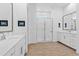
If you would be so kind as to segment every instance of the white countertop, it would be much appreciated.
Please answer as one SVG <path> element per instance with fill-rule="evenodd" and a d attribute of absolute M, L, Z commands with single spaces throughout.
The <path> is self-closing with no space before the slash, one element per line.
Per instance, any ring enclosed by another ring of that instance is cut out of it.
<path fill-rule="evenodd" d="M 22 35 L 13 35 L 11 38 L 11 36 L 4 40 L 0 41 L 0 56 L 3 56 L 4 55 L 16 44 L 24 37 L 26 36 Z"/>
<path fill-rule="evenodd" d="M 56 31 L 59 32 L 66 33 L 77 34 L 78 36 L 78 32 L 76 31 Z"/>

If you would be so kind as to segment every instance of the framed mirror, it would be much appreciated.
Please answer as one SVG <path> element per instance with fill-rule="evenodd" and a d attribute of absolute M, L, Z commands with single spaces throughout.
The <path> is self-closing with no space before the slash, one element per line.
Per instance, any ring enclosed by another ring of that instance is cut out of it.
<path fill-rule="evenodd" d="M 63 30 L 74 30 L 75 32 L 76 28 L 76 12 L 72 12 L 72 13 L 65 15 L 62 17 L 62 26 Z"/>
<path fill-rule="evenodd" d="M 0 6 L 1 10 L 0 8 L 0 32 L 12 32 L 13 30 L 13 4 L 11 3 L 1 3 Z"/>

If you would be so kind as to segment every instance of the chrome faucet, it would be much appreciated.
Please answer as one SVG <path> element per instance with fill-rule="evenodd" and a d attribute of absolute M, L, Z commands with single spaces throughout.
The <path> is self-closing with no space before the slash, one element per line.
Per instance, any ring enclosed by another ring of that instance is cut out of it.
<path fill-rule="evenodd" d="M 3 34 L 5 33 L 1 33 L 4 35 L 1 36 L 1 40 L 2 40 L 6 39 L 5 35 Z"/>

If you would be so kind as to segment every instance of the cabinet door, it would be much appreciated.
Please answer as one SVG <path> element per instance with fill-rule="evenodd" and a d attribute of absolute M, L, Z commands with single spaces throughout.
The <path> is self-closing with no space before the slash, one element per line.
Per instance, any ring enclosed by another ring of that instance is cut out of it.
<path fill-rule="evenodd" d="M 64 43 L 65 45 L 67 40 L 66 39 L 66 34 L 62 32 L 58 35 L 61 37 L 60 42 Z"/>
<path fill-rule="evenodd" d="M 63 36 L 62 41 L 62 43 L 66 44 L 67 42 L 66 38 L 66 34 L 63 33 L 62 36 Z"/>
<path fill-rule="evenodd" d="M 14 48 L 10 49 L 5 55 L 6 56 L 14 56 L 15 55 L 15 51 Z"/>
<path fill-rule="evenodd" d="M 77 39 L 78 39 L 76 34 L 71 34 L 71 47 L 76 49 L 76 43 Z"/>
<path fill-rule="evenodd" d="M 23 56 L 25 53 L 25 39 L 21 39 L 17 44 L 15 47 L 15 55 L 18 56 Z"/>
<path fill-rule="evenodd" d="M 19 45 L 16 49 L 15 47 L 15 55 L 18 56 L 22 56 L 23 54 L 23 46 Z"/>
<path fill-rule="evenodd" d="M 16 44 L 15 49 L 15 54 L 16 56 L 20 56 L 21 55 L 20 51 L 21 47 L 21 42 L 20 41 Z"/>
<path fill-rule="evenodd" d="M 58 41 L 62 42 L 63 40 L 63 33 L 61 32 L 57 32 L 57 37 Z"/>
<path fill-rule="evenodd" d="M 65 42 L 69 47 L 70 45 L 70 34 L 69 33 L 65 33 Z"/>
<path fill-rule="evenodd" d="M 25 43 L 25 39 L 24 37 L 21 41 L 21 55 L 23 56 L 25 54 L 26 50 L 25 51 L 26 47 Z"/>
<path fill-rule="evenodd" d="M 65 37 L 66 37 L 63 32 L 58 32 L 57 34 L 59 35 L 57 37 L 60 42 L 64 43 L 66 39 Z"/>

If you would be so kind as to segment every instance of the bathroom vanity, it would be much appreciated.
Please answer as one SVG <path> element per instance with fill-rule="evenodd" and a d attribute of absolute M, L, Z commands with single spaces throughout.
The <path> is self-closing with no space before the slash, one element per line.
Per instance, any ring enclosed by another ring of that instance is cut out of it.
<path fill-rule="evenodd" d="M 78 32 L 73 32 L 72 31 L 70 32 L 65 31 L 67 32 L 63 31 L 65 32 L 62 31 L 58 31 L 57 34 L 58 41 L 72 48 L 76 50 L 76 53 L 79 53 L 79 46 L 78 45 L 79 41 L 78 43 L 79 38 L 79 34 L 76 33 Z"/>
<path fill-rule="evenodd" d="M 23 35 L 15 35 L 7 37 L 7 39 L 0 41 L 0 56 L 24 56 L 24 55 L 26 51 L 26 43 L 25 36 Z"/>

